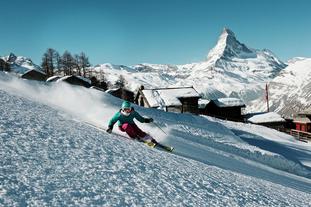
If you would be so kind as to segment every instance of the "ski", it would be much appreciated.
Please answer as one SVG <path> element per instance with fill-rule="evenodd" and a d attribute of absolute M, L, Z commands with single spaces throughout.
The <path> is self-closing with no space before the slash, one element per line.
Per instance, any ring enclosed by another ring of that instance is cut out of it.
<path fill-rule="evenodd" d="M 152 142 L 146 142 L 148 141 L 144 142 L 146 145 L 152 148 L 153 148 L 157 145 L 156 144 Z"/>
<path fill-rule="evenodd" d="M 164 150 L 168 152 L 173 152 L 174 148 L 174 147 L 163 145 L 159 143 L 154 146 L 157 148 L 159 148 Z"/>
<path fill-rule="evenodd" d="M 137 139 L 136 139 L 137 141 L 142 142 L 147 145 L 147 146 L 151 148 L 155 148 L 163 150 L 168 152 L 172 152 L 174 149 L 174 147 L 163 145 L 159 143 L 155 143 L 150 141 L 151 142 L 145 141 L 141 141 Z M 89 126 L 90 126 L 106 133 L 107 133 L 105 128 L 97 126 L 93 124 L 88 122 L 83 122 L 86 124 Z M 111 134 L 112 134 L 123 137 L 129 139 L 130 139 L 129 137 L 122 135 L 112 132 Z"/>

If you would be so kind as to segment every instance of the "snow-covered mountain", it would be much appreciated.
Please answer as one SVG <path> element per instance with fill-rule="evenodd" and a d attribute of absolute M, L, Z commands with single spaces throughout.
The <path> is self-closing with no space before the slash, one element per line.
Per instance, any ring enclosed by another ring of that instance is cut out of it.
<path fill-rule="evenodd" d="M 134 92 L 143 84 L 146 88 L 150 88 L 188 86 L 192 86 L 204 97 L 210 99 L 225 97 L 239 97 L 244 101 L 247 107 L 246 112 L 266 111 L 265 94 L 265 85 L 269 82 L 271 110 L 275 110 L 285 116 L 289 116 L 302 110 L 310 108 L 310 80 L 311 76 L 310 69 L 310 59 L 306 58 L 294 58 L 290 60 L 285 64 L 280 60 L 270 51 L 266 49 L 260 50 L 251 48 L 240 42 L 235 35 L 230 29 L 224 28 L 215 46 L 208 54 L 204 61 L 182 65 L 154 64 L 143 63 L 132 66 L 118 65 L 108 63 L 94 66 L 92 70 L 100 76 L 104 76 L 106 80 L 113 84 L 119 80 L 121 75 L 126 82 L 125 85 Z M 40 70 L 40 67 L 34 64 L 29 58 L 21 57 L 17 57 L 13 54 L 2 58 L 9 61 L 14 71 L 18 73 L 22 73 L 29 69 L 36 69 Z"/>
<path fill-rule="evenodd" d="M 6 62 L 10 64 L 11 71 L 20 74 L 22 74 L 31 69 L 33 69 L 41 71 L 41 67 L 33 63 L 31 59 L 26 57 L 20 56 L 16 56 L 15 54 L 11 53 L 10 55 L 2 57 L 0 57 L 1 58 L 6 61 Z"/>
<path fill-rule="evenodd" d="M 305 58 L 297 57 L 299 58 L 294 58 L 288 61 L 288 67 L 281 71 L 280 74 L 269 83 L 269 90 L 270 102 L 269 100 L 271 110 L 278 112 L 288 117 L 292 117 L 295 113 L 304 111 L 311 110 L 311 58 Z M 259 99 L 253 104 L 254 110 L 260 111 L 265 104 L 264 104 L 262 99 Z"/>
<path fill-rule="evenodd" d="M 110 117 L 120 108 L 121 100 L 100 91 L 63 84 L 42 84 L 38 82 L 21 80 L 0 71 L 0 206 L 209 206 L 309 206 L 311 202 L 311 143 L 299 142 L 289 135 L 261 126 L 223 121 L 204 116 L 170 113 L 134 106 L 136 110 L 144 116 L 153 117 L 155 122 L 167 133 L 165 134 L 152 124 L 138 124 L 144 130 L 148 132 L 160 142 L 174 146 L 176 151 L 172 154 L 149 148 L 143 144 L 124 138 L 115 126 L 114 134 L 107 134 L 101 127 L 106 126 Z M 91 122 L 95 127 L 85 122 Z"/>
<path fill-rule="evenodd" d="M 136 91 L 139 85 L 143 85 L 147 88 L 175 86 L 194 86 L 196 90 L 207 98 L 216 98 L 228 96 L 241 97 L 244 101 L 248 102 L 257 98 L 262 95 L 262 90 L 266 82 L 277 76 L 280 71 L 286 67 L 286 64 L 279 60 L 273 53 L 268 50 L 260 50 L 252 49 L 241 43 L 237 40 L 233 32 L 226 27 L 221 34 L 215 47 L 209 53 L 205 61 L 183 65 L 140 64 L 131 67 L 119 66 L 108 64 L 99 65 L 93 68 L 96 71 L 103 71 L 108 80 L 115 81 L 121 74 L 128 82 L 128 87 Z"/>

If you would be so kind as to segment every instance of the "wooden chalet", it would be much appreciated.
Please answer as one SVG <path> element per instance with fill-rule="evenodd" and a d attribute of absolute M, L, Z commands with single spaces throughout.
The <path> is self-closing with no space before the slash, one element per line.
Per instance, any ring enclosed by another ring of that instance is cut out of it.
<path fill-rule="evenodd" d="M 60 82 L 62 81 L 72 85 L 82 86 L 87 88 L 91 87 L 91 81 L 88 79 L 78 76 L 72 75 L 68 75 L 70 76 L 65 76 L 61 78 L 60 78 L 55 82 Z"/>
<path fill-rule="evenodd" d="M 47 77 L 47 75 L 43 72 L 38 70 L 32 69 L 25 72 L 25 73 L 21 75 L 21 78 L 31 80 L 42 81 L 46 81 Z"/>
<path fill-rule="evenodd" d="M 214 100 L 206 101 L 206 104 L 202 104 L 202 100 L 200 100 L 200 114 L 202 114 L 228 120 L 237 121 L 243 121 L 242 110 L 242 108 L 246 108 L 244 103 L 241 99 L 235 98 L 221 98 Z"/>
<path fill-rule="evenodd" d="M 134 102 L 138 105 L 150 108 L 155 108 L 170 112 L 184 113 L 187 112 L 195 114 L 198 114 L 198 101 L 201 97 L 197 91 L 192 87 L 169 88 L 165 88 L 145 89 L 142 86 L 138 92 L 135 98 Z"/>
<path fill-rule="evenodd" d="M 298 140 L 306 142 L 311 141 L 311 112 L 302 112 L 304 113 L 299 113 L 294 119 L 293 121 L 296 127 L 294 127 L 296 128 L 291 130 L 291 135 L 298 139 Z"/>
<path fill-rule="evenodd" d="M 104 91 L 112 95 L 121 99 L 126 100 L 133 103 L 134 101 L 134 94 L 135 96 L 134 92 L 131 91 L 123 87 L 119 87 L 117 88 L 111 89 Z"/>
<path fill-rule="evenodd" d="M 305 113 L 300 113 L 295 117 L 294 118 L 293 122 L 294 122 L 296 127 L 295 129 L 299 131 L 307 132 L 311 132 L 311 112 L 303 112 Z"/>
<path fill-rule="evenodd" d="M 0 58 L 0 71 L 10 71 L 10 65 L 4 60 Z"/>
<path fill-rule="evenodd" d="M 264 112 L 262 113 L 258 113 L 248 114 L 244 117 L 246 117 L 246 122 L 250 123 L 264 126 L 282 131 L 284 131 L 285 126 L 286 124 L 286 120 L 280 115 L 275 112 Z"/>

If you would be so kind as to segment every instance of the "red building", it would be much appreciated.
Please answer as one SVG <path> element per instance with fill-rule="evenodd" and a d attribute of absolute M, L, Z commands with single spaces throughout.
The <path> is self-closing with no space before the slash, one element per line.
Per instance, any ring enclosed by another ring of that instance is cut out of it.
<path fill-rule="evenodd" d="M 296 127 L 295 129 L 299 131 L 307 132 L 311 132 L 311 112 L 306 112 L 308 113 L 299 113 L 297 117 L 295 117 L 293 122 L 294 122 Z"/>

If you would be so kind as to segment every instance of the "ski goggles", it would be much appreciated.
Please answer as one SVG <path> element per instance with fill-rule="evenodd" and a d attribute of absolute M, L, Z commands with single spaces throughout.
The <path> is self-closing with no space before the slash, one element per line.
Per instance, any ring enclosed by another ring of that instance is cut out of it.
<path fill-rule="evenodd" d="M 129 112 L 127 113 L 131 112 L 132 109 L 130 108 L 124 108 L 122 110 L 125 112 Z"/>

